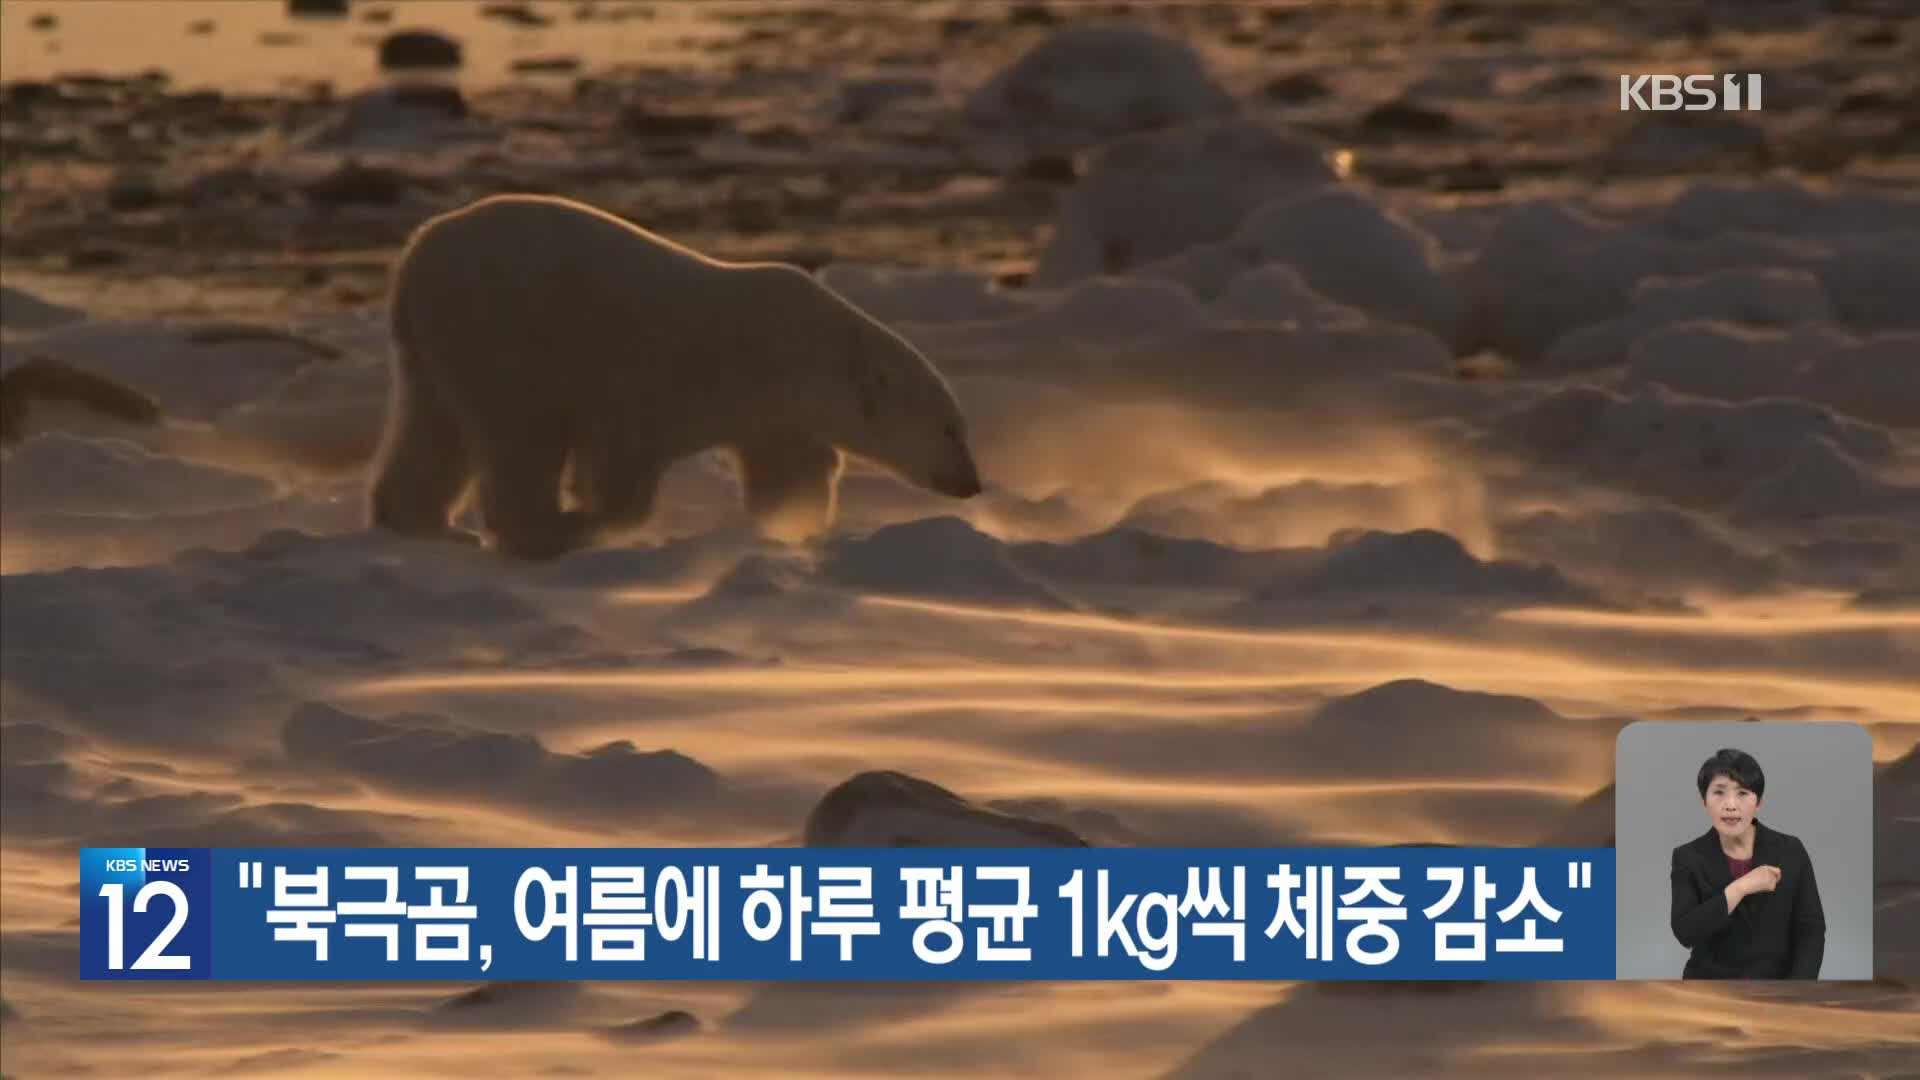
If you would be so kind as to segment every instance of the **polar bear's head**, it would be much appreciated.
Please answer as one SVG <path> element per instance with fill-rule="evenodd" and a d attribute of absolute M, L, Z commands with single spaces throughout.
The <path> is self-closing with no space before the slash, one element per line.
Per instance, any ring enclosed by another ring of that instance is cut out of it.
<path fill-rule="evenodd" d="M 838 447 L 888 469 L 914 485 L 953 498 L 972 498 L 984 490 L 969 440 L 967 421 L 948 383 L 930 361 L 907 340 L 801 270 L 780 286 L 808 290 L 807 302 L 782 304 L 779 309 L 799 315 L 779 332 L 808 344 L 812 379 L 826 373 L 833 392 L 812 401 L 813 420 L 826 428 L 818 433 Z"/>
<path fill-rule="evenodd" d="M 843 448 L 889 468 L 920 487 L 954 498 L 972 498 L 983 491 L 963 412 L 948 383 L 927 358 L 901 336 L 858 311 L 844 363 L 852 394 L 851 429 Z"/>

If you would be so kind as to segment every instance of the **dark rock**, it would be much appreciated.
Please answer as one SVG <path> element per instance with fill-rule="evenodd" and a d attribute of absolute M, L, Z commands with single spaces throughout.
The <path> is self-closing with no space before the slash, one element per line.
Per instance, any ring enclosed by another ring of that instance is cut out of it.
<path fill-rule="evenodd" d="M 195 177 L 186 184 L 182 195 L 188 202 L 218 204 L 258 195 L 268 187 L 267 182 L 250 166 L 244 163 L 234 163 L 214 168 Z"/>
<path fill-rule="evenodd" d="M 1864 90 L 1847 94 L 1835 108 L 1835 112 L 1843 114 L 1870 112 L 1898 113 L 1908 107 L 1909 103 L 1885 91 L 1879 90 Z"/>
<path fill-rule="evenodd" d="M 258 39 L 261 45 L 267 47 L 292 47 L 300 45 L 304 39 L 298 34 L 280 31 L 269 31 L 261 34 Z"/>
<path fill-rule="evenodd" d="M 517 58 L 511 64 L 511 71 L 522 74 L 568 74 L 578 71 L 581 66 L 581 59 L 571 56 Z"/>
<path fill-rule="evenodd" d="M 379 47 L 379 66 L 384 69 L 423 69 L 458 68 L 462 63 L 463 57 L 461 45 L 449 36 L 428 30 L 405 30 L 390 34 L 381 41 Z"/>
<path fill-rule="evenodd" d="M 1454 129 L 1454 119 L 1446 113 L 1405 101 L 1395 101 L 1382 104 L 1368 110 L 1360 120 L 1360 130 L 1373 135 L 1434 135 L 1448 133 Z"/>
<path fill-rule="evenodd" d="M 171 95 L 168 99 L 169 103 L 178 110 L 192 112 L 205 112 L 219 110 L 225 102 L 224 96 L 219 90 L 205 89 Z"/>
<path fill-rule="evenodd" d="M 1297 72 L 1276 77 L 1267 83 L 1262 90 L 1263 97 L 1290 104 L 1301 104 L 1326 98 L 1332 92 L 1322 79 L 1310 72 Z"/>
<path fill-rule="evenodd" d="M 651 20 L 655 18 L 655 11 L 650 7 L 619 6 L 603 9 L 593 2 L 579 4 L 574 10 L 573 16 L 576 21 L 592 21 L 596 20 L 618 23 L 636 19 L 643 20 Z"/>
<path fill-rule="evenodd" d="M 294 17 L 345 17 L 349 12 L 350 0 L 287 0 L 287 14 Z"/>
<path fill-rule="evenodd" d="M 303 186 L 302 191 L 308 201 L 316 205 L 331 207 L 354 205 L 388 206 L 398 202 L 411 182 L 405 174 L 387 167 L 363 165 L 356 160 L 349 160 L 335 170 Z"/>
<path fill-rule="evenodd" d="M 1901 34 L 1897 25 L 1881 25 L 1861 32 L 1853 38 L 1853 43 L 1861 47 L 1878 48 L 1894 47 L 1901 42 Z"/>
<path fill-rule="evenodd" d="M 551 25 L 554 20 L 533 10 L 529 4 L 517 2 L 488 3 L 480 12 L 483 17 L 492 18 L 524 27 L 543 27 Z"/>
<path fill-rule="evenodd" d="M 29 22 L 29 26 L 32 30 L 45 32 L 56 29 L 58 25 L 58 17 L 49 13 L 41 13 L 33 16 Z"/>
<path fill-rule="evenodd" d="M 694 113 L 666 113 L 656 112 L 640 105 L 629 105 L 621 109 L 619 120 L 621 127 L 633 135 L 650 138 L 702 138 L 715 134 L 724 128 L 726 121 L 724 117 L 712 114 Z"/>
<path fill-rule="evenodd" d="M 1055 26 L 1062 22 L 1062 17 L 1043 4 L 1037 3 L 1020 3 L 1009 9 L 1007 18 L 1010 24 L 1016 26 Z"/>
<path fill-rule="evenodd" d="M 205 127 L 219 133 L 232 134 L 248 134 L 257 132 L 269 126 L 270 120 L 263 115 L 245 112 L 223 111 L 213 115 L 205 120 Z"/>
<path fill-rule="evenodd" d="M 1590 95 L 1609 85 L 1607 81 L 1596 75 L 1585 71 L 1567 71 L 1555 74 L 1535 84 L 1529 92 L 1534 95 Z"/>
<path fill-rule="evenodd" d="M 812 142 L 804 132 L 790 125 L 784 124 L 775 124 L 765 128 L 758 128 L 744 133 L 747 140 L 755 146 L 773 149 L 806 150 L 812 146 Z"/>
<path fill-rule="evenodd" d="M 934 87 L 926 78 L 893 76 L 850 81 L 841 88 L 837 121 L 844 124 L 860 124 L 897 102 L 929 95 Z"/>
<path fill-rule="evenodd" d="M 1504 186 L 1504 181 L 1495 167 L 1486 159 L 1476 156 L 1443 171 L 1439 179 L 1439 188 L 1449 192 L 1484 192 L 1501 190 Z"/>
<path fill-rule="evenodd" d="M 777 226 L 780 219 L 773 208 L 756 204 L 744 204 L 731 208 L 729 216 L 729 223 L 733 231 L 745 235 L 756 235 L 768 232 Z"/>
<path fill-rule="evenodd" d="M 1043 183 L 1071 184 L 1078 179 L 1077 168 L 1073 158 L 1063 155 L 1038 155 L 1028 159 L 1019 166 L 1016 175 L 1019 179 Z"/>
<path fill-rule="evenodd" d="M 69 269 L 78 270 L 99 269 L 123 265 L 130 261 L 130 256 L 125 250 L 101 246 L 92 246 L 76 249 L 68 254 L 66 262 Z"/>
<path fill-rule="evenodd" d="M 374 9 L 363 12 L 362 21 L 374 24 L 385 24 L 392 22 L 393 12 L 389 9 Z"/>
<path fill-rule="evenodd" d="M 56 81 L 64 85 L 80 90 L 104 92 L 116 90 L 126 85 L 129 80 L 95 73 L 81 72 L 56 75 Z"/>
<path fill-rule="evenodd" d="M 940 32 L 943 40 L 952 41 L 972 34 L 979 30 L 983 25 L 980 20 L 974 18 L 958 17 L 949 17 L 941 20 L 940 25 Z"/>
<path fill-rule="evenodd" d="M 216 21 L 208 19 L 201 19 L 188 24 L 186 30 L 189 35 L 202 36 L 212 34 L 216 28 Z"/>
<path fill-rule="evenodd" d="M 134 211 L 146 209 L 159 205 L 162 200 L 159 188 L 151 176 L 138 170 L 123 170 L 114 176 L 108 185 L 106 195 L 108 206 L 117 211 Z"/>
<path fill-rule="evenodd" d="M 1498 22 L 1487 21 L 1476 25 L 1470 28 L 1465 35 L 1467 41 L 1478 44 L 1500 44 L 1517 42 L 1526 39 L 1526 30 L 1521 27 Z"/>
<path fill-rule="evenodd" d="M 19 81 L 6 86 L 4 100 L 8 107 L 18 107 L 57 103 L 64 99 L 64 94 L 60 87 L 52 83 L 33 81 Z"/>

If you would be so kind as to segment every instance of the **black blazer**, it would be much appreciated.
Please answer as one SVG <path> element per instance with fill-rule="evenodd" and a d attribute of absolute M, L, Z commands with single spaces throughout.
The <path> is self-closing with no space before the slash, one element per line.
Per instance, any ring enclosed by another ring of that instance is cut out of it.
<path fill-rule="evenodd" d="M 1681 976 L 1686 979 L 1817 979 L 1823 960 L 1826 925 L 1811 859 L 1799 838 L 1770 829 L 1756 820 L 1753 866 L 1778 866 L 1782 876 L 1774 891 L 1750 894 L 1730 913 L 1724 891 L 1734 878 L 1716 832 L 1710 828 L 1705 834 L 1672 850 L 1672 931 L 1680 943 L 1692 951 Z"/>

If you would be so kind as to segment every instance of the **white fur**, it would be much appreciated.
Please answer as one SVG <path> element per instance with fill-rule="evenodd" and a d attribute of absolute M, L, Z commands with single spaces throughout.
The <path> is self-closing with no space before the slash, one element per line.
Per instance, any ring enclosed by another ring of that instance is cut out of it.
<path fill-rule="evenodd" d="M 392 302 L 396 373 L 389 422 L 371 498 L 373 523 L 401 533 L 473 539 L 449 527 L 449 517 L 476 487 L 485 529 L 504 553 L 547 558 L 645 523 L 660 476 L 673 461 L 715 447 L 729 447 L 740 457 L 749 508 L 764 529 L 806 533 L 829 523 L 843 450 L 873 461 L 921 487 L 962 498 L 979 492 L 979 484 L 959 407 L 940 373 L 910 344 L 800 270 L 785 265 L 720 263 L 578 202 L 539 196 L 494 196 L 433 219 L 417 231 L 398 260 Z M 563 507 L 563 477 L 570 470 L 575 507 Z"/>

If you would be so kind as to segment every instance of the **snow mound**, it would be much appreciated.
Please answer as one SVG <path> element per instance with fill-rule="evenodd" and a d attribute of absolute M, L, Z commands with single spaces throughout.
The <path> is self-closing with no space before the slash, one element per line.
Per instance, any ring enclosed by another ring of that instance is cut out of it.
<path fill-rule="evenodd" d="M 1108 372 L 1122 372 L 1180 398 L 1297 404 L 1303 392 L 1360 381 L 1373 391 L 1380 375 L 1403 373 L 1442 375 L 1452 370 L 1452 353 L 1445 343 L 1424 330 L 1375 322 L 1356 324 L 1302 325 L 1266 324 L 1220 325 L 1165 339 L 1131 344 L 1104 357 Z"/>
<path fill-rule="evenodd" d="M 872 266 L 848 263 L 831 263 L 816 273 L 823 283 L 876 318 L 887 323 L 938 324 L 988 320 L 1015 316 L 1026 308 L 1020 299 L 994 289 L 987 275 L 971 271 L 939 267 L 919 268 Z"/>
<path fill-rule="evenodd" d="M 579 753 L 554 752 L 531 735 L 481 730 L 437 716 L 405 715 L 378 719 L 359 716 L 326 704 L 310 701 L 295 708 L 282 731 L 282 749 L 297 766 L 349 776 L 402 793 L 514 803 L 546 817 L 630 823 L 716 793 L 720 778 L 708 767 L 671 749 L 640 753 L 629 740 L 614 741 Z"/>
<path fill-rule="evenodd" d="M 1093 274 L 1122 272 L 1178 255 L 1191 246 L 1226 240 L 1249 213 L 1275 198 L 1339 181 L 1328 161 L 1328 149 L 1309 139 L 1258 120 L 1232 118 L 1122 138 L 1093 153 L 1081 180 L 1065 197 L 1049 244 L 1041 255 L 1033 277 L 1036 287 L 1055 287 Z"/>
<path fill-rule="evenodd" d="M 1677 239 L 1699 239 L 1727 232 L 1787 233 L 1804 235 L 1877 234 L 1904 229 L 1920 229 L 1920 198 L 1889 192 L 1849 192 L 1825 193 L 1788 178 L 1742 183 L 1720 180 L 1695 182 L 1653 214 L 1651 225 Z"/>
<path fill-rule="evenodd" d="M 1798 386 L 1806 356 L 1829 352 L 1850 339 L 1825 325 L 1802 325 L 1786 331 L 1758 329 L 1716 322 L 1682 322 L 1655 330 L 1633 343 L 1624 358 L 1629 364 L 1623 381 L 1629 389 L 1655 383 L 1685 394 L 1729 400 L 1791 395 Z M 1569 339 L 1585 332 L 1576 330 Z"/>
<path fill-rule="evenodd" d="M 1849 241 L 1812 266 L 1843 323 L 1862 331 L 1920 329 L 1920 304 L 1914 304 L 1912 283 L 1920 280 L 1920 229 L 1907 229 Z"/>
<path fill-rule="evenodd" d="M 1522 449 L 1529 463 L 1567 468 L 1592 478 L 1693 505 L 1724 506 L 1754 482 L 1780 471 L 1812 439 L 1825 438 L 1854 458 L 1877 463 L 1893 456 L 1897 443 L 1885 430 L 1847 419 L 1811 402 L 1778 398 L 1732 403 L 1682 396 L 1655 384 L 1623 396 L 1594 386 L 1574 386 L 1507 413 L 1496 420 L 1491 439 Z"/>
<path fill-rule="evenodd" d="M 1178 254 L 1143 265 L 1130 272 L 1133 277 L 1166 280 L 1181 284 L 1195 297 L 1205 303 L 1215 304 L 1223 297 L 1234 280 L 1245 272 L 1261 269 L 1251 254 L 1225 242 L 1198 244 L 1184 249 Z"/>
<path fill-rule="evenodd" d="M 1027 142 L 1052 146 L 1080 146 L 1130 132 L 1193 121 L 1234 111 L 1235 101 L 1188 44 L 1144 26 L 1118 22 L 1091 21 L 1061 27 L 990 78 L 965 102 L 964 117 L 981 128 L 1009 132 Z"/>
<path fill-rule="evenodd" d="M 1805 269 L 1741 267 L 1689 278 L 1651 277 L 1641 279 L 1628 296 L 1629 309 L 1619 317 L 1569 331 L 1553 344 L 1546 357 L 1546 367 L 1555 372 L 1584 371 L 1623 363 L 1633 343 L 1663 327 L 1682 322 L 1717 321 L 1764 327 L 1779 327 L 1830 322 L 1835 316 L 1817 276 Z"/>
<path fill-rule="evenodd" d="M 345 99 L 337 113 L 302 133 L 298 144 L 313 149 L 369 151 L 397 151 L 418 150 L 446 144 L 491 139 L 496 133 L 471 116 L 466 102 L 456 87 L 425 84 L 403 84 L 372 88 Z"/>
<path fill-rule="evenodd" d="M 1518 557 L 1553 561 L 1587 577 L 1683 593 L 1702 589 L 1718 593 L 1745 594 L 1770 590 L 1783 583 L 1787 569 L 1779 556 L 1752 551 L 1710 518 L 1662 504 L 1621 510 L 1578 513 L 1538 511 L 1499 524 L 1501 550 Z"/>
<path fill-rule="evenodd" d="M 1697 242 L 1680 242 L 1635 225 L 1607 222 L 1561 201 L 1547 200 L 1516 204 L 1501 212 L 1483 247 L 1462 272 L 1463 288 L 1475 318 L 1478 342 L 1526 364 L 1538 361 L 1558 339 L 1573 329 L 1627 314 L 1641 279 L 1657 274 L 1678 277 L 1707 275 L 1724 269 L 1774 266 L 1810 268 L 1820 275 L 1824 293 L 1845 318 L 1848 313 L 1820 260 L 1820 251 L 1782 239 L 1733 232 Z"/>
<path fill-rule="evenodd" d="M 157 455 L 129 442 L 109 439 L 94 440 L 52 431 L 26 440 L 0 466 L 0 499 L 9 514 L 84 514 L 135 517 L 165 513 L 185 513 L 261 503 L 275 497 L 272 485 L 260 477 Z"/>
<path fill-rule="evenodd" d="M 1202 539 L 1172 537 L 1124 525 L 1068 543 L 1033 542 L 1011 548 L 1015 563 L 1037 574 L 1057 580 L 1085 580 L 1133 585 L 1248 586 L 1273 570 L 1274 559 L 1270 553 L 1241 551 Z"/>
<path fill-rule="evenodd" d="M 1295 267 L 1284 263 L 1273 263 L 1242 271 L 1231 278 L 1219 298 L 1210 305 L 1210 311 L 1217 319 L 1253 323 L 1294 323 L 1305 326 L 1360 325 L 1366 321 L 1361 309 L 1337 302 L 1315 290 Z"/>
<path fill-rule="evenodd" d="M 1071 831 L 1051 823 L 998 812 L 968 801 L 947 789 L 920 778 L 893 771 L 861 772 L 827 792 L 806 818 L 804 844 L 813 847 L 1087 847 L 1087 842 Z"/>
<path fill-rule="evenodd" d="M 938 324 L 910 324 L 902 328 L 918 346 L 931 349 L 1026 349 L 1061 341 L 1099 342 L 1114 345 L 1196 329 L 1207 322 L 1207 313 L 1184 288 L 1173 281 L 1127 277 L 1094 277 L 1066 289 L 1034 294 L 1023 312 L 1005 318 Z"/>
<path fill-rule="evenodd" d="M 1814 436 L 1804 440 L 1780 470 L 1749 485 L 1730 509 L 1734 520 L 1789 522 L 1833 517 L 1902 516 L 1920 522 L 1920 488 L 1906 487 L 1881 480 L 1828 436 Z"/>
<path fill-rule="evenodd" d="M 97 320 L 66 324 L 33 336 L 20 346 L 124 382 L 157 400 L 168 415 L 204 421 L 237 404 L 261 398 L 307 365 L 334 361 L 341 355 L 335 347 L 275 328 L 236 323 L 156 320 Z"/>
<path fill-rule="evenodd" d="M 1392 321 L 1427 329 L 1445 342 L 1459 343 L 1463 333 L 1461 300 L 1441 260 L 1438 243 L 1403 217 L 1383 208 L 1360 191 L 1332 188 L 1279 199 L 1259 208 L 1236 229 L 1230 242 L 1263 262 L 1283 262 L 1296 268 L 1312 288 L 1335 300 Z"/>
<path fill-rule="evenodd" d="M 883 594 L 925 596 L 969 602 L 1006 604 L 1061 609 L 1072 605 L 1021 571 L 1014 563 L 1002 541 L 978 531 L 960 518 L 940 517 L 884 527 L 862 537 L 838 537 L 832 541 L 822 561 L 822 577 L 841 587 Z"/>
<path fill-rule="evenodd" d="M 1322 554 L 1307 567 L 1282 572 L 1253 592 L 1246 602 L 1236 606 L 1235 614 L 1252 618 L 1353 611 L 1356 604 L 1363 613 L 1384 616 L 1404 607 L 1423 607 L 1442 600 L 1449 609 L 1481 609 L 1541 605 L 1593 606 L 1600 602 L 1594 594 L 1572 583 L 1552 564 L 1477 559 L 1453 536 L 1430 528 L 1400 533 L 1355 529 L 1336 533 Z"/>

